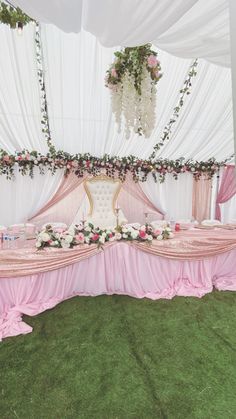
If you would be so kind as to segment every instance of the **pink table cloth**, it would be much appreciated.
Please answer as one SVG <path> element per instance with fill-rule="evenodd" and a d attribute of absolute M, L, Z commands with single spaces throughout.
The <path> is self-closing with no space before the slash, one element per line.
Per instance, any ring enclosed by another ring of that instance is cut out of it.
<path fill-rule="evenodd" d="M 217 243 L 217 235 L 207 231 L 205 244 L 203 242 L 203 232 L 188 232 L 177 236 L 172 240 L 154 244 L 149 247 L 142 244 L 130 244 L 123 242 L 108 244 L 103 251 L 99 251 L 93 246 L 69 250 L 59 250 L 36 253 L 38 260 L 42 265 L 37 273 L 33 266 L 33 273 L 25 271 L 26 267 L 26 261 L 35 263 L 35 249 L 20 249 L 13 251 L 0 251 L 0 258 L 1 273 L 0 284 L 0 338 L 28 333 L 32 331 L 31 327 L 22 321 L 22 314 L 34 315 L 53 307 L 60 302 L 75 295 L 86 296 L 95 296 L 103 294 L 121 294 L 139 298 L 147 297 L 153 299 L 166 298 L 170 299 L 177 295 L 201 297 L 207 293 L 211 292 L 214 286 L 220 290 L 236 290 L 236 234 L 222 233 Z M 199 248 L 209 242 L 210 256 L 199 250 L 197 256 L 196 245 L 199 241 Z M 189 246 L 192 247 L 194 257 L 190 258 Z M 9 264 L 11 255 L 13 262 L 13 271 Z M 49 263 L 47 272 L 45 268 L 48 259 Z M 24 275 L 18 276 L 19 272 L 24 271 Z M 186 259 L 184 260 L 184 247 L 186 251 Z M 23 270 L 21 271 L 21 262 L 23 258 Z M 59 258 L 61 263 L 56 269 Z M 163 254 L 170 255 L 164 258 Z M 79 249 L 82 254 L 78 256 Z M 176 253 L 180 255 L 177 259 Z M 14 277 L 14 268 L 16 273 Z"/>

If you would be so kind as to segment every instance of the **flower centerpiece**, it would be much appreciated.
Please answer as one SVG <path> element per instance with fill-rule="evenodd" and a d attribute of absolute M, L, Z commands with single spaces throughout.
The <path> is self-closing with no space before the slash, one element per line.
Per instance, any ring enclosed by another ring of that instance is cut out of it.
<path fill-rule="evenodd" d="M 48 224 L 38 233 L 36 240 L 36 247 L 39 249 L 43 249 L 46 247 L 62 248 L 67 249 L 83 244 L 91 245 L 96 243 L 99 248 L 106 242 L 118 241 L 122 240 L 127 241 L 134 241 L 151 243 L 153 239 L 162 240 L 173 238 L 172 228 L 166 227 L 161 230 L 154 230 L 151 225 L 148 224 L 135 228 L 129 225 L 120 226 L 119 231 L 113 228 L 101 229 L 98 227 L 94 227 L 92 223 L 86 222 L 82 222 L 82 223 L 71 227 L 67 230 L 55 228 Z"/>
<path fill-rule="evenodd" d="M 156 85 L 162 76 L 160 63 L 157 57 L 157 52 L 151 49 L 151 44 L 147 44 L 139 47 L 127 47 L 119 51 L 115 52 L 115 59 L 107 72 L 105 79 L 105 85 L 111 90 L 112 109 L 119 127 L 121 129 L 122 114 L 125 120 L 126 134 L 126 138 L 130 138 L 131 128 L 136 134 L 143 135 L 147 138 L 150 137 L 155 125 L 156 89 Z"/>

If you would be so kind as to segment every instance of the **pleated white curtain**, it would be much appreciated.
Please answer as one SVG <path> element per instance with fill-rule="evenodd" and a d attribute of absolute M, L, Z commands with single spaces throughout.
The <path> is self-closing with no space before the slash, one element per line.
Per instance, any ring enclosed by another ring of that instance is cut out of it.
<path fill-rule="evenodd" d="M 141 45 L 148 42 L 152 42 L 159 47 L 175 55 L 183 57 L 201 57 L 224 66 L 230 66 L 229 16 L 228 0 L 138 0 L 100 0 L 96 2 L 92 0 L 53 0 L 49 1 L 45 0 L 13 0 L 14 4 L 19 6 L 32 17 L 43 22 L 53 23 L 64 31 L 69 32 L 80 32 L 82 28 L 94 34 L 103 46 L 110 47 L 118 45 L 129 46 Z"/>
<path fill-rule="evenodd" d="M 41 176 L 36 168 L 35 174 L 33 180 L 28 176 L 23 176 L 16 172 L 16 177 L 14 181 L 8 181 L 3 175 L 0 179 L 0 194 L 1 198 L 0 213 L 0 224 L 7 226 L 16 223 L 26 222 L 28 218 L 34 215 L 54 194 L 59 185 L 63 175 L 63 170 L 56 172 L 56 174 L 52 176 L 49 172 Z"/>
<path fill-rule="evenodd" d="M 43 153 L 47 151 L 46 143 L 41 132 L 40 119 L 40 97 L 35 55 L 35 49 L 34 38 L 35 26 L 32 22 L 24 28 L 24 32 L 22 36 L 18 35 L 17 30 L 12 30 L 6 25 L 0 24 L 0 42 L 1 46 L 0 63 L 0 147 L 10 152 L 27 148 L 31 150 L 37 150 Z"/>

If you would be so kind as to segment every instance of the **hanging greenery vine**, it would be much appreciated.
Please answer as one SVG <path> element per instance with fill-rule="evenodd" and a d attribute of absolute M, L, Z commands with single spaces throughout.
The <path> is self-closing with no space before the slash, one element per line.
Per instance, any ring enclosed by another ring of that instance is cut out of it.
<path fill-rule="evenodd" d="M 0 1 L 0 22 L 4 24 L 8 25 L 13 29 L 17 28 L 18 27 L 23 28 L 23 26 L 27 25 L 29 22 L 33 20 L 29 16 L 22 12 L 23 11 L 19 8 L 7 3 L 7 2 Z"/>
<path fill-rule="evenodd" d="M 176 180 L 179 174 L 190 172 L 197 181 L 201 175 L 210 178 L 219 171 L 220 167 L 225 166 L 227 162 L 232 160 L 232 156 L 220 162 L 213 158 L 206 161 L 202 161 L 186 160 L 182 158 L 175 160 L 163 159 L 159 159 L 154 162 L 150 160 L 143 160 L 131 155 L 126 157 L 110 156 L 106 154 L 102 157 L 91 156 L 89 153 L 72 155 L 63 151 L 57 151 L 53 154 L 43 155 L 36 151 L 23 150 L 14 154 L 10 154 L 0 148 L 0 175 L 5 175 L 7 179 L 13 179 L 16 169 L 23 175 L 29 175 L 32 179 L 34 175 L 34 169 L 38 167 L 41 174 L 49 171 L 53 174 L 60 169 L 64 169 L 66 175 L 72 172 L 81 177 L 87 173 L 95 176 L 101 173 L 104 173 L 113 178 L 118 177 L 121 181 L 125 180 L 127 173 L 131 173 L 135 182 L 141 181 L 142 182 L 146 181 L 149 173 L 151 173 L 155 181 L 164 182 L 166 174 L 172 174 Z"/>
<path fill-rule="evenodd" d="M 187 78 L 185 79 L 184 84 L 181 90 L 180 89 L 180 94 L 178 102 L 174 109 L 173 115 L 168 123 L 165 127 L 160 140 L 154 147 L 154 151 L 152 153 L 149 158 L 151 159 L 155 159 L 158 151 L 165 143 L 166 141 L 170 139 L 170 137 L 172 130 L 173 125 L 175 124 L 180 115 L 181 108 L 183 107 L 184 103 L 184 98 L 191 93 L 192 82 L 193 76 L 194 78 L 197 74 L 197 73 L 196 69 L 198 64 L 198 59 L 195 59 L 191 65 L 188 71 Z"/>
<path fill-rule="evenodd" d="M 36 22 L 35 29 L 35 42 L 36 52 L 37 72 L 40 91 L 41 111 L 41 119 L 42 133 L 44 134 L 48 147 L 50 154 L 55 155 L 56 151 L 55 147 L 52 142 L 49 122 L 48 109 L 47 97 L 46 93 L 44 64 L 41 37 L 40 23 Z"/>

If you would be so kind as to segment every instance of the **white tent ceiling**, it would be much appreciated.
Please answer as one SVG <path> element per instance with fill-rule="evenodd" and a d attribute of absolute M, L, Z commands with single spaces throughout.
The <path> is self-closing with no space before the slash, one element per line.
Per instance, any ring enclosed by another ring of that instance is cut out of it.
<path fill-rule="evenodd" d="M 159 54 L 164 75 L 158 85 L 157 112 L 157 124 L 150 139 L 144 139 L 134 135 L 129 141 L 125 139 L 124 133 L 118 134 L 111 110 L 109 92 L 104 86 L 105 72 L 112 61 L 115 48 L 104 48 L 93 35 L 82 30 L 79 34 L 67 34 L 52 25 L 42 25 L 42 39 L 44 55 L 46 85 L 48 100 L 50 124 L 53 141 L 56 147 L 71 152 L 88 152 L 98 156 L 107 153 L 114 155 L 123 155 L 132 154 L 146 159 L 152 152 L 154 144 L 159 142 L 164 126 L 168 123 L 178 99 L 178 92 L 182 88 L 191 60 L 175 57 L 161 50 Z M 197 76 L 193 81 L 192 94 L 187 97 L 179 119 L 175 126 L 170 140 L 159 153 L 160 156 L 171 158 L 185 157 L 205 160 L 213 156 L 220 160 L 225 158 L 233 153 L 233 134 L 232 111 L 231 76 L 230 69 L 221 67 L 200 59 Z M 26 148 L 46 152 L 46 144 L 41 132 L 39 90 L 35 56 L 34 23 L 24 28 L 23 35 L 19 36 L 5 25 L 0 25 L 0 34 L 2 49 L 0 59 L 0 147 L 12 152 Z"/>
<path fill-rule="evenodd" d="M 109 47 L 120 45 L 125 46 L 135 46 L 151 42 L 160 48 L 172 54 L 186 58 L 199 57 L 224 66 L 230 66 L 229 8 L 228 0 L 126 0 L 101 0 L 97 1 L 91 0 L 13 0 L 14 4 L 20 7 L 31 16 L 40 21 L 54 24 L 66 32 L 80 32 L 82 28 L 96 36 L 102 45 Z"/>

